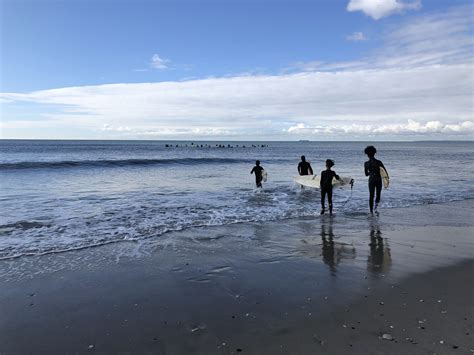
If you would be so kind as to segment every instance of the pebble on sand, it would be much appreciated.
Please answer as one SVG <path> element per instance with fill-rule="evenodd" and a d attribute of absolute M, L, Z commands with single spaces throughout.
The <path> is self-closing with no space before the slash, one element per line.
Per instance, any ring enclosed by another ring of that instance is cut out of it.
<path fill-rule="evenodd" d="M 390 341 L 394 340 L 393 336 L 387 333 L 384 333 L 381 337 L 381 339 Z"/>

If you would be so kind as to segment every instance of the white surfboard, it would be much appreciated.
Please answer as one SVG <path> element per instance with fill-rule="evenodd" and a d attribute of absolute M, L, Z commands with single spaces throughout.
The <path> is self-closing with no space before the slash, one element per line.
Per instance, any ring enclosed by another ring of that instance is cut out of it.
<path fill-rule="evenodd" d="M 320 176 L 318 175 L 304 175 L 302 176 L 296 176 L 294 179 L 295 183 L 296 183 L 302 186 L 320 189 Z M 340 181 L 335 178 L 332 180 L 333 187 L 350 187 L 354 180 L 350 177 L 340 177 Z"/>
<path fill-rule="evenodd" d="M 380 175 L 381 175 L 384 188 L 388 188 L 389 186 L 389 177 L 387 171 L 382 167 L 380 167 Z"/>
<path fill-rule="evenodd" d="M 266 171 L 267 170 L 262 170 L 262 180 L 263 182 L 267 182 L 268 175 Z"/>

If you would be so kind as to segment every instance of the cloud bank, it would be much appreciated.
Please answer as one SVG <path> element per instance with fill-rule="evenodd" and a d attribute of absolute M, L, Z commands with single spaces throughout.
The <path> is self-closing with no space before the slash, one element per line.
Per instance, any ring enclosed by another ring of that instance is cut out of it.
<path fill-rule="evenodd" d="M 64 106 L 59 113 L 45 114 L 41 122 L 45 127 L 59 125 L 79 126 L 83 128 L 94 129 L 107 125 L 109 132 L 132 133 L 143 135 L 151 132 L 158 137 L 161 131 L 163 136 L 200 134 L 205 135 L 233 132 L 237 135 L 246 135 L 250 132 L 276 129 L 293 126 L 295 122 L 330 127 L 330 131 L 335 133 L 350 133 L 349 131 L 336 129 L 358 122 L 369 128 L 363 132 L 370 133 L 404 133 L 396 130 L 386 131 L 377 129 L 378 124 L 389 122 L 404 122 L 409 118 L 421 124 L 425 121 L 440 121 L 443 125 L 456 124 L 472 119 L 472 98 L 473 66 L 468 64 L 457 64 L 383 70 L 366 70 L 331 72 L 311 72 L 272 76 L 249 76 L 176 82 L 135 84 L 120 84 L 67 88 L 39 91 L 26 94 L 5 94 L 3 99 Z M 126 131 L 119 127 L 130 127 Z"/>
<path fill-rule="evenodd" d="M 340 133 L 347 134 L 361 134 L 371 136 L 380 134 L 411 135 L 416 135 L 429 133 L 442 135 L 447 134 L 458 135 L 474 134 L 474 123 L 471 121 L 465 121 L 460 123 L 450 124 L 444 124 L 439 121 L 430 121 L 423 124 L 413 120 L 409 120 L 405 123 L 374 125 L 365 125 L 357 124 L 343 125 L 336 127 L 327 127 L 321 126 L 309 127 L 303 123 L 299 123 L 287 129 L 288 133 L 300 135 L 323 134 L 332 135 Z"/>

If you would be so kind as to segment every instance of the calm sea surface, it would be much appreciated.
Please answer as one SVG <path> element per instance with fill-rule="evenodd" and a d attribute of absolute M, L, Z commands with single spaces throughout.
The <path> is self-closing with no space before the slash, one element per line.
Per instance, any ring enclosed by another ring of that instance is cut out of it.
<path fill-rule="evenodd" d="M 354 190 L 335 190 L 335 209 L 338 214 L 351 215 L 367 211 L 367 180 L 363 172 L 365 142 L 197 142 L 127 141 L 39 141 L 2 140 L 0 146 L 0 258 L 55 252 L 120 241 L 147 238 L 159 238 L 169 231 L 213 225 L 223 225 L 241 222 L 278 220 L 317 214 L 319 210 L 319 191 L 302 190 L 293 184 L 300 155 L 304 154 L 318 173 L 323 169 L 325 159 L 330 158 L 336 161 L 334 171 L 343 176 L 352 176 L 355 180 Z M 391 177 L 391 187 L 382 193 L 381 214 L 384 208 L 393 208 L 474 198 L 474 142 L 427 142 L 399 143 L 385 142 L 376 144 L 378 151 L 377 157 L 383 161 Z M 269 176 L 262 192 L 254 189 L 254 177 L 249 174 L 256 158 L 260 159 Z"/>

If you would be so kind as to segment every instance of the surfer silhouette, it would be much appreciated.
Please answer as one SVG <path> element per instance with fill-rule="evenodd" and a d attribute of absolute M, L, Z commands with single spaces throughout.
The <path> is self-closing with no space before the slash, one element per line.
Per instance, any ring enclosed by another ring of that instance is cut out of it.
<path fill-rule="evenodd" d="M 298 167 L 298 172 L 300 176 L 307 175 L 313 175 L 313 170 L 309 162 L 307 162 L 304 155 L 302 155 L 301 158 L 301 162 L 299 162 Z"/>
<path fill-rule="evenodd" d="M 378 205 L 380 202 L 381 197 L 382 183 L 381 169 L 382 167 L 388 178 L 388 172 L 387 174 L 383 163 L 375 158 L 375 155 L 377 151 L 374 146 L 367 146 L 363 152 L 368 156 L 369 160 L 364 163 L 365 175 L 369 177 L 368 181 L 369 193 L 369 205 L 370 213 L 377 212 Z M 375 207 L 374 204 L 374 196 L 375 198 Z"/>
<path fill-rule="evenodd" d="M 250 174 L 255 174 L 256 184 L 256 185 L 258 188 L 262 188 L 263 173 L 264 169 L 260 166 L 260 161 L 258 160 L 257 159 L 255 164 L 256 164 L 251 171 Z"/>
<path fill-rule="evenodd" d="M 331 170 L 331 167 L 335 165 L 334 161 L 330 159 L 326 159 L 326 170 L 322 171 L 320 180 L 321 200 L 321 215 L 325 213 L 325 198 L 327 194 L 329 210 L 330 215 L 332 215 L 333 207 L 332 200 L 333 184 L 333 179 L 335 178 L 340 181 L 340 178 L 335 172 Z"/>

